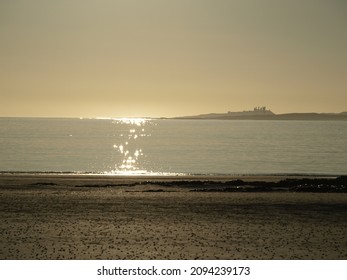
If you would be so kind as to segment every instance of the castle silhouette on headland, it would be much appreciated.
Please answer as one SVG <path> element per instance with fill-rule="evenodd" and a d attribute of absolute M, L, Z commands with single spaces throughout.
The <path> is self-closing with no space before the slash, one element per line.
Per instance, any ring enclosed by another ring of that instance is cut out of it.
<path fill-rule="evenodd" d="M 274 115 L 274 113 L 270 110 L 267 109 L 266 106 L 261 106 L 263 107 L 256 107 L 251 111 L 234 112 L 228 111 L 227 114 L 233 116 L 237 116 L 254 115 Z"/>

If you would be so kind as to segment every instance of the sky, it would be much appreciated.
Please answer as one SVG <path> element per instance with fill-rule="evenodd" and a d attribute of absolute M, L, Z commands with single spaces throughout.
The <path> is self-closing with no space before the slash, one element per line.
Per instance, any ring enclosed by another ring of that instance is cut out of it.
<path fill-rule="evenodd" d="M 299 112 L 347 112 L 347 1 L 343 0 L 128 0 L 121 1 L 113 0 L 0 0 L 0 116 L 39 117 L 169 117 L 216 112 L 251 110 L 256 106 L 266 106 L 276 113 Z"/>

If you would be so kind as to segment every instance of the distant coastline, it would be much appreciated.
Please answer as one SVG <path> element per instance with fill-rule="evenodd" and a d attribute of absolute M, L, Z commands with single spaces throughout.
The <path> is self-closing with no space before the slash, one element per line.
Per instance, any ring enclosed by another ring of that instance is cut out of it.
<path fill-rule="evenodd" d="M 316 120 L 320 121 L 325 120 L 336 120 L 347 121 L 347 111 L 339 113 L 294 113 L 276 114 L 271 111 L 265 107 L 257 107 L 252 110 L 248 111 L 232 112 L 230 111 L 226 113 L 214 113 L 204 114 L 189 116 L 175 117 L 170 119 L 179 119 L 202 120 L 239 120 L 303 120 L 312 121 Z"/>

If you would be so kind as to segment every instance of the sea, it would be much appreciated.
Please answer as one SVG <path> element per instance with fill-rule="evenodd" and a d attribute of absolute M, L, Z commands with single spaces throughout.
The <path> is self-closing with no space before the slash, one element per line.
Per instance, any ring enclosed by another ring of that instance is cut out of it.
<path fill-rule="evenodd" d="M 118 119 L 58 118 L 0 118 L 0 173 L 46 173 L 87 174 L 176 176 L 181 175 L 292 175 L 306 174 L 321 175 L 347 175 L 347 121 L 272 121 L 250 120 L 197 120 L 122 118 Z"/>

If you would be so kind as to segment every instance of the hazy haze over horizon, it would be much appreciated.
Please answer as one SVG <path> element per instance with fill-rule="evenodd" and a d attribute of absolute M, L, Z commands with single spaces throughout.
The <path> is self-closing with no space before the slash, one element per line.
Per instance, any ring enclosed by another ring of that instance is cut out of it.
<path fill-rule="evenodd" d="M 113 117 L 150 117 L 194 115 L 206 113 L 249 110 L 256 106 L 266 106 L 275 113 L 298 112 L 346 112 L 347 78 L 347 2 L 338 0 L 327 1 L 319 0 L 266 0 L 262 1 L 250 0 L 155 0 L 99 1 L 83 0 L 61 1 L 45 0 L 17 1 L 1 0 L 0 8 L 0 116 Z"/>

